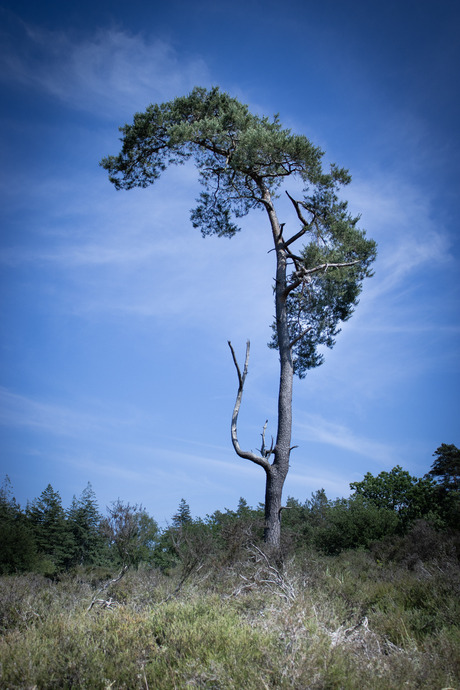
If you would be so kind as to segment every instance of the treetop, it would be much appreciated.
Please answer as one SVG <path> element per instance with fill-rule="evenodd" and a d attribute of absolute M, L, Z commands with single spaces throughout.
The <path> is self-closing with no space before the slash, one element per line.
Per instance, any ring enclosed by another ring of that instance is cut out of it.
<path fill-rule="evenodd" d="M 134 187 L 145 187 L 155 182 L 169 165 L 183 163 L 193 156 L 200 172 L 200 180 L 205 190 L 200 196 L 198 207 L 192 213 L 192 222 L 205 234 L 232 235 L 239 229 L 231 220 L 232 213 L 237 218 L 242 217 L 251 209 L 265 204 L 260 193 L 263 186 L 273 194 L 286 176 L 296 176 L 303 180 L 306 188 L 312 185 L 332 191 L 339 184 L 346 184 L 351 180 L 347 171 L 332 164 L 329 174 L 324 173 L 321 166 L 323 152 L 303 135 L 297 135 L 282 127 L 276 114 L 272 120 L 252 114 L 247 106 L 215 87 L 209 90 L 197 86 L 188 96 L 179 97 L 169 102 L 151 105 L 143 112 L 134 114 L 133 124 L 127 124 L 120 128 L 123 135 L 121 152 L 116 156 L 107 156 L 100 163 L 109 173 L 109 179 L 117 189 L 130 189 Z"/>
<path fill-rule="evenodd" d="M 303 135 L 298 135 L 283 127 L 277 115 L 270 119 L 252 114 L 247 106 L 215 87 L 209 90 L 197 86 L 190 94 L 162 104 L 150 105 L 145 111 L 134 115 L 133 124 L 120 127 L 122 145 L 120 154 L 102 159 L 101 164 L 108 172 L 110 180 L 118 190 L 152 185 L 170 164 L 181 164 L 193 156 L 203 188 L 191 217 L 192 223 L 203 235 L 232 236 L 239 230 L 237 221 L 252 209 L 263 209 L 268 212 L 278 258 L 282 255 L 286 270 L 286 284 L 281 290 L 278 278 L 279 298 L 285 304 L 295 371 L 300 377 L 324 360 L 318 346 L 333 346 L 339 323 L 348 319 L 356 306 L 363 279 L 372 274 L 369 268 L 376 255 L 376 246 L 357 225 L 360 217 L 350 215 L 346 202 L 338 198 L 337 189 L 351 181 L 348 171 L 333 164 L 327 173 L 322 168 L 323 151 L 314 145 Z M 284 223 L 279 224 L 272 202 L 286 178 L 296 178 L 303 183 L 303 198 L 298 200 L 286 192 L 295 210 L 301 228 L 289 237 L 284 236 Z M 272 347 L 279 348 L 278 325 L 275 321 Z M 302 238 L 308 241 L 302 249 L 294 249 L 294 245 Z"/>

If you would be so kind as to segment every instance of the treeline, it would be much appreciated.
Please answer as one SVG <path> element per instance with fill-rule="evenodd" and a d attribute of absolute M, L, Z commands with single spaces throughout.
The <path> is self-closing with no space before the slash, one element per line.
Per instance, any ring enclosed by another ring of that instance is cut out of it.
<path fill-rule="evenodd" d="M 263 534 L 264 506 L 250 507 L 242 497 L 236 510 L 217 511 L 203 518 L 193 519 L 189 505 L 182 499 L 170 525 L 162 530 L 142 506 L 116 501 L 108 508 L 105 516 L 100 513 L 95 493 L 89 483 L 78 499 L 75 495 L 70 506 L 65 510 L 58 492 L 49 484 L 39 497 L 22 509 L 16 502 L 10 480 L 6 478 L 0 491 L 0 574 L 36 572 L 51 576 L 78 567 L 118 567 L 146 565 L 168 571 L 180 562 L 185 571 L 206 558 L 231 561 L 240 549 L 249 543 L 259 544 Z M 422 478 L 413 477 L 399 466 L 375 476 L 368 472 L 362 481 L 349 484 L 352 492 L 349 498 L 329 500 L 322 488 L 303 502 L 289 497 L 282 512 L 282 547 L 285 554 L 313 548 L 330 555 L 357 548 L 398 548 L 417 525 L 427 525 L 431 534 L 438 533 L 437 545 L 442 544 L 441 534 L 457 535 L 460 522 L 460 450 L 453 445 L 443 444 L 435 452 L 431 470 Z M 432 538 L 424 545 L 434 549 Z"/>

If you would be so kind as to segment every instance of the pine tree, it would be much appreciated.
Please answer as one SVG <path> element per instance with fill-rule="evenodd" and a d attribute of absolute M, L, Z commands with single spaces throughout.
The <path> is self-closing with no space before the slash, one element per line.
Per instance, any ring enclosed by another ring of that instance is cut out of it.
<path fill-rule="evenodd" d="M 72 533 L 67 522 L 60 495 L 49 483 L 38 499 L 34 500 L 32 504 L 27 507 L 27 514 L 33 529 L 39 553 L 48 561 L 46 569 L 54 572 L 68 567 L 73 561 L 75 550 L 75 544 Z"/>
<path fill-rule="evenodd" d="M 37 563 L 37 550 L 32 530 L 24 514 L 21 510 L 13 495 L 10 479 L 7 475 L 0 490 L 0 574 L 10 574 L 33 570 Z"/>
<path fill-rule="evenodd" d="M 192 517 L 190 508 L 187 502 L 182 498 L 179 505 L 177 512 L 172 518 L 173 526 L 177 528 L 192 523 Z"/>
<path fill-rule="evenodd" d="M 103 547 L 103 539 L 100 529 L 100 525 L 102 518 L 99 510 L 95 493 L 91 485 L 88 481 L 87 487 L 83 491 L 78 499 L 74 496 L 69 510 L 67 514 L 69 526 L 72 534 L 75 546 L 74 555 L 74 563 L 81 565 L 87 565 L 95 563 L 100 560 Z"/>
<path fill-rule="evenodd" d="M 358 226 L 359 216 L 350 215 L 346 201 L 339 200 L 338 189 L 352 180 L 348 171 L 334 164 L 325 172 L 322 163 L 323 152 L 306 138 L 283 128 L 277 115 L 272 120 L 252 114 L 247 106 L 215 87 L 209 90 L 197 87 L 188 95 L 169 102 L 149 106 L 144 113 L 135 113 L 133 124 L 122 127 L 122 148 L 118 155 L 105 157 L 101 162 L 117 190 L 152 185 L 169 165 L 182 163 L 193 157 L 203 188 L 191 217 L 192 224 L 206 236 L 232 237 L 239 231 L 238 220 L 255 208 L 265 212 L 276 260 L 274 289 L 275 311 L 272 346 L 279 351 L 280 369 L 276 439 L 268 448 L 265 444 L 265 426 L 260 452 L 243 450 L 238 441 L 237 423 L 249 361 L 249 341 L 247 345 L 244 367 L 240 369 L 233 347 L 229 343 L 238 378 L 238 391 L 231 422 L 231 438 L 236 454 L 262 467 L 266 474 L 264 540 L 276 550 L 280 544 L 282 490 L 290 465 L 292 425 L 292 394 L 294 373 L 303 378 L 308 370 L 323 362 L 322 346 L 333 347 L 341 323 L 350 318 L 358 301 L 364 279 L 371 275 L 370 266 L 376 255 L 376 246 Z M 279 220 L 276 201 L 281 187 L 289 182 L 303 185 L 302 198 L 295 198 L 285 189 L 297 220 L 294 228 Z"/>

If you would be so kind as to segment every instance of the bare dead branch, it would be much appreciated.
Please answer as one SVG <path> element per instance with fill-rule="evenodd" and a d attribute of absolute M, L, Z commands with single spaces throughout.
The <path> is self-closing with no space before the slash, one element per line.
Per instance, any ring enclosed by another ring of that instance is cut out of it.
<path fill-rule="evenodd" d="M 198 565 L 198 558 L 193 563 L 189 564 L 189 566 L 185 569 L 179 582 L 175 589 L 161 602 L 166 603 L 179 594 L 183 586 L 195 569 L 197 573 L 203 566 L 203 564 Z"/>
<path fill-rule="evenodd" d="M 227 341 L 231 351 L 234 364 L 237 371 L 239 386 L 232 416 L 231 431 L 232 444 L 238 456 L 249 460 L 263 467 L 268 472 L 271 466 L 265 457 L 260 456 L 250 451 L 243 451 L 240 447 L 237 432 L 237 423 L 239 411 L 241 403 L 244 385 L 248 370 L 250 347 L 250 342 L 247 340 L 246 349 L 246 354 L 244 367 L 242 375 L 231 341 Z"/>
<path fill-rule="evenodd" d="M 98 595 L 105 590 L 111 585 L 119 582 L 126 573 L 129 568 L 129 564 L 125 564 L 118 575 L 114 578 L 105 583 L 97 592 L 93 598 L 90 604 L 86 610 L 87 612 L 91 610 L 96 603 L 102 603 L 106 606 L 103 607 L 110 608 L 114 603 L 111 598 L 106 601 L 102 599 L 98 599 Z"/>
<path fill-rule="evenodd" d="M 230 348 L 234 364 L 236 368 L 238 377 L 239 384 L 239 388 L 243 389 L 244 382 L 247 372 L 247 368 L 249 359 L 249 355 L 250 343 L 251 342 L 247 341 L 246 358 L 245 363 L 244 378 L 242 377 L 240 369 L 238 363 L 231 341 L 227 341 Z"/>
<path fill-rule="evenodd" d="M 271 590 L 284 598 L 285 600 L 293 602 L 296 598 L 296 593 L 292 582 L 289 582 L 280 570 L 276 568 L 265 553 L 258 547 L 254 544 L 250 544 L 250 549 L 255 557 L 256 561 L 264 564 L 259 568 L 254 575 L 254 584 L 268 585 Z"/>
<path fill-rule="evenodd" d="M 297 215 L 299 219 L 302 224 L 301 230 L 284 242 L 286 248 L 290 245 L 302 237 L 312 226 L 317 216 L 313 213 L 313 218 L 309 221 L 305 219 L 300 209 L 300 202 L 296 201 L 286 190 L 286 194 L 291 201 L 294 206 Z"/>
<path fill-rule="evenodd" d="M 303 283 L 308 282 L 309 277 L 314 274 L 320 272 L 325 272 L 331 268 L 343 268 L 353 266 L 359 264 L 361 260 L 354 260 L 354 261 L 338 263 L 325 263 L 309 269 L 301 267 L 295 272 L 296 279 L 286 286 L 284 293 L 287 296 L 290 292 L 298 287 Z"/>
<path fill-rule="evenodd" d="M 273 455 L 274 447 L 274 440 L 272 436 L 271 444 L 270 448 L 267 448 L 265 444 L 265 434 L 268 422 L 268 420 L 267 419 L 264 425 L 262 435 L 261 433 L 262 439 L 262 443 L 260 451 L 261 455 L 264 458 L 268 458 L 272 453 Z"/>

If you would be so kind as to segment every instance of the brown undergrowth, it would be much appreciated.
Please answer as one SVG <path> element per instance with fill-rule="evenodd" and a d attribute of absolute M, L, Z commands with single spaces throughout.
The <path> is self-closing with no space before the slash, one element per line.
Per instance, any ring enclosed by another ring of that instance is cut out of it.
<path fill-rule="evenodd" d="M 180 566 L 167 575 L 157 570 L 132 570 L 105 592 L 102 602 L 87 610 L 100 586 L 91 573 L 74 573 L 54 582 L 33 574 L 0 578 L 0 655 L 2 688 L 90 688 L 94 690 L 112 688 L 163 690 L 176 688 L 257 689 L 345 689 L 460 688 L 459 569 L 454 557 L 411 562 L 383 561 L 369 552 L 353 551 L 329 558 L 314 552 L 294 556 L 281 563 L 268 559 L 261 548 L 251 545 L 233 563 L 201 562 L 177 590 L 182 575 Z"/>

